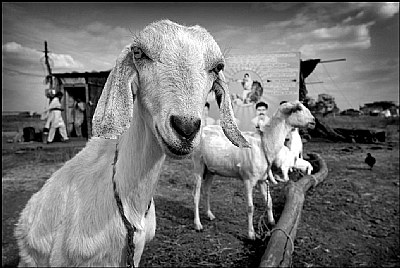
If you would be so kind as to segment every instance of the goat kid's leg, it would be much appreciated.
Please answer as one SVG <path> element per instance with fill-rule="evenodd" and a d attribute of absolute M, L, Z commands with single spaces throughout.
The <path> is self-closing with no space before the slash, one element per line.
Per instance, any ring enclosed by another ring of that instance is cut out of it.
<path fill-rule="evenodd" d="M 207 172 L 206 171 L 204 178 L 204 192 L 206 196 L 207 208 L 207 215 L 209 219 L 211 221 L 215 219 L 215 217 L 211 211 L 210 202 L 210 192 L 213 179 L 213 175 Z"/>
<path fill-rule="evenodd" d="M 267 182 L 263 181 L 260 185 L 260 188 L 261 192 L 263 195 L 266 202 L 267 208 L 267 213 L 268 223 L 272 225 L 275 225 L 275 222 L 273 214 L 273 207 L 272 198 L 270 192 L 270 187 Z"/>
<path fill-rule="evenodd" d="M 248 238 L 252 240 L 255 240 L 255 233 L 253 223 L 253 215 L 254 211 L 253 200 L 252 192 L 253 188 L 250 179 L 244 179 L 245 193 L 247 204 L 248 224 Z"/>
<path fill-rule="evenodd" d="M 281 169 L 283 176 L 284 183 L 285 181 L 286 183 L 289 179 L 288 173 L 289 171 L 289 167 L 282 167 Z"/>

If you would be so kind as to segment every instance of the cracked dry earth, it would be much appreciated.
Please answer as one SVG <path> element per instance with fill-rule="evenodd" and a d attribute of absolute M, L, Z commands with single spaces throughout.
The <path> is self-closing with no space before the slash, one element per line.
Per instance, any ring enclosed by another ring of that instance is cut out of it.
<path fill-rule="evenodd" d="M 369 144 L 356 144 L 321 142 L 304 143 L 305 156 L 308 152 L 316 152 L 326 161 L 329 171 L 328 175 L 322 183 L 307 193 L 295 240 L 292 267 L 342 267 L 346 266 L 363 267 L 400 267 L 399 241 L 399 143 Z M 141 266 L 154 267 L 166 266 L 209 267 L 257 267 L 269 239 L 252 241 L 247 240 L 247 220 L 243 184 L 237 179 L 216 177 L 211 190 L 211 205 L 216 218 L 213 222 L 206 219 L 205 202 L 201 198 L 200 215 L 204 229 L 201 233 L 194 230 L 193 217 L 193 177 L 191 173 L 192 165 L 191 161 L 187 159 L 182 161 L 167 160 L 162 170 L 155 197 L 157 227 L 155 239 L 147 244 L 141 262 Z M 3 151 L 2 164 L 2 267 L 16 266 L 18 262 L 17 246 L 12 234 L 14 225 L 20 212 L 32 194 L 40 189 L 46 179 L 69 158 L 58 151 L 29 151 L 17 153 Z M 274 213 L 278 221 L 285 202 L 282 191 L 283 185 L 273 186 Z M 254 194 L 255 213 L 254 217 L 255 229 L 266 208 L 260 192 L 256 190 Z M 372 171 L 363 162 L 368 151 L 378 160 Z"/>

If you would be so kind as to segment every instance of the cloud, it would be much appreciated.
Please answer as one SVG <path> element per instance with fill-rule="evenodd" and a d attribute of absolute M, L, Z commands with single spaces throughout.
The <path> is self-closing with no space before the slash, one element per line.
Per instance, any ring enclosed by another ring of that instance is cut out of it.
<path fill-rule="evenodd" d="M 71 71 L 71 69 L 84 70 L 106 70 L 111 68 L 123 47 L 130 43 L 132 34 L 130 29 L 117 26 L 111 26 L 103 22 L 97 21 L 92 21 L 89 23 L 81 23 L 72 21 L 68 23 L 61 23 L 57 20 L 51 20 L 41 16 L 37 16 L 28 12 L 17 5 L 11 4 L 6 5 L 7 12 L 4 12 L 3 25 L 3 39 L 7 42 L 15 42 L 21 44 L 34 44 L 43 49 L 43 41 L 47 40 L 49 49 L 52 53 L 54 65 L 58 72 Z M 23 16 L 24 20 L 15 19 Z"/>
<path fill-rule="evenodd" d="M 388 2 L 386 3 L 382 3 L 382 5 L 378 11 L 380 15 L 384 18 L 390 18 L 392 17 L 399 12 L 399 3 L 392 2 Z"/>
<path fill-rule="evenodd" d="M 53 54 L 53 53 L 49 56 L 51 57 L 53 62 L 54 62 L 54 68 L 58 68 L 75 69 L 84 69 L 84 65 L 78 61 L 74 60 L 70 55 L 62 54 Z"/>
<path fill-rule="evenodd" d="M 303 3 L 289 2 L 258 2 L 256 3 L 250 3 L 250 8 L 253 10 L 259 11 L 260 10 L 265 11 L 269 10 L 281 12 L 284 11 L 303 5 Z"/>
<path fill-rule="evenodd" d="M 377 19 L 387 19 L 391 18 L 396 14 L 399 12 L 399 3 L 397 2 L 362 2 L 358 3 L 352 3 L 354 7 L 358 9 L 362 9 L 366 10 L 366 12 L 375 16 L 377 16 Z"/>
<path fill-rule="evenodd" d="M 15 42 L 8 42 L 2 46 L 3 54 L 4 65 L 8 66 L 9 70 L 17 68 L 20 69 L 19 72 L 29 72 L 29 67 L 36 68 L 40 64 L 44 64 L 44 53 L 40 51 L 27 47 Z M 63 68 L 72 70 L 77 69 L 83 69 L 84 65 L 78 61 L 74 60 L 72 56 L 64 54 L 49 53 L 50 64 L 52 68 Z"/>
<path fill-rule="evenodd" d="M 370 23 L 358 25 L 338 25 L 331 27 L 327 28 L 327 27 L 317 29 L 312 31 L 311 35 L 317 39 L 322 40 L 345 40 L 352 39 L 357 41 L 360 40 L 370 39 L 369 31 L 369 27 L 374 24 L 374 22 L 370 22 Z"/>
<path fill-rule="evenodd" d="M 316 29 L 309 33 L 300 33 L 288 38 L 288 39 L 299 40 L 307 40 L 307 42 L 300 47 L 300 52 L 307 54 L 314 54 L 318 51 L 327 50 L 335 50 L 358 49 L 367 49 L 371 47 L 371 38 L 369 29 L 375 22 L 369 22 L 369 23 L 358 25 L 338 25 L 331 27 L 327 27 Z"/>
<path fill-rule="evenodd" d="M 42 54 L 44 53 L 37 51 L 37 50 L 26 47 L 23 47 L 22 45 L 15 42 L 9 42 L 3 45 L 2 44 L 2 49 L 3 53 L 6 53 L 13 54 L 18 57 L 23 58 L 25 57 L 29 59 L 32 58 L 39 58 L 44 55 Z"/>

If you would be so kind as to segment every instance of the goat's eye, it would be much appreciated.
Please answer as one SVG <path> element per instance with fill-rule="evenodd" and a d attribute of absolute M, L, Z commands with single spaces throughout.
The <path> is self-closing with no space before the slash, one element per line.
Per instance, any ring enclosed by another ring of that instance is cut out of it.
<path fill-rule="evenodd" d="M 132 50 L 134 57 L 134 59 L 138 60 L 147 58 L 148 59 L 150 58 L 145 54 L 141 48 L 135 46 L 130 49 Z"/>
<path fill-rule="evenodd" d="M 224 69 L 224 64 L 222 63 L 220 63 L 212 70 L 217 74 L 222 70 Z"/>

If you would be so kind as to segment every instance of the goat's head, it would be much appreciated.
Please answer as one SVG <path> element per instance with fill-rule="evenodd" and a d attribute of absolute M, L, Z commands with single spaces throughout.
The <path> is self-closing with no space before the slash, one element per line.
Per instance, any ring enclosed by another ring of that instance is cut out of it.
<path fill-rule="evenodd" d="M 280 116 L 285 118 L 286 122 L 293 127 L 305 127 L 314 128 L 315 126 L 315 119 L 308 108 L 304 106 L 301 102 L 296 100 L 297 101 L 286 102 L 280 105 L 276 113 L 278 113 L 276 115 Z"/>
<path fill-rule="evenodd" d="M 200 142 L 200 127 L 203 110 L 208 93 L 213 90 L 220 106 L 221 122 L 225 134 L 235 146 L 246 147 L 250 146 L 238 129 L 233 117 L 228 88 L 223 73 L 225 61 L 219 47 L 213 38 L 206 30 L 199 26 L 188 27 L 179 25 L 168 20 L 164 20 L 150 24 L 134 37 L 133 43 L 124 49 L 108 78 L 93 119 L 93 135 L 108 138 L 115 138 L 129 128 L 133 107 L 133 94 L 136 94 L 141 116 L 156 137 L 164 152 L 173 157 L 187 156 Z"/>

